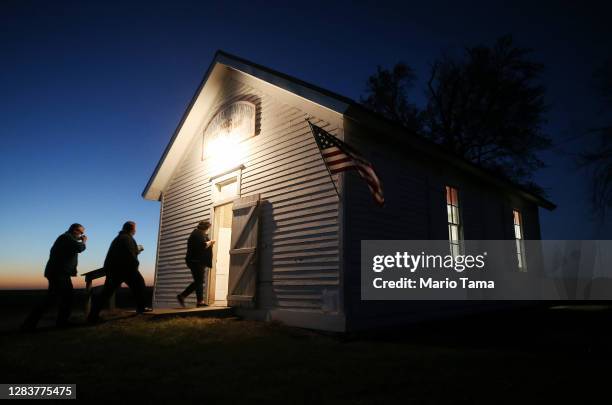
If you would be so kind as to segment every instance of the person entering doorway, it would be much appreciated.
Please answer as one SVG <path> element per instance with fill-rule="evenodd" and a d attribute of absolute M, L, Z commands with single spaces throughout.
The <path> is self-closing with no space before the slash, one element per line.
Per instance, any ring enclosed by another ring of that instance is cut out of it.
<path fill-rule="evenodd" d="M 227 306 L 227 300 L 229 288 L 230 252 L 232 235 L 233 207 L 233 203 L 225 203 L 214 208 L 213 237 L 217 242 L 213 249 L 214 253 L 213 267 L 209 278 L 210 286 L 208 290 L 211 298 L 209 302 L 216 306 Z"/>
<path fill-rule="evenodd" d="M 187 243 L 187 251 L 185 259 L 186 263 L 192 274 L 193 278 L 193 282 L 187 286 L 183 292 L 177 295 L 177 300 L 182 307 L 185 307 L 185 298 L 195 291 L 197 300 L 196 307 L 206 306 L 203 295 L 203 286 L 205 270 L 212 267 L 212 248 L 215 243 L 215 240 L 210 240 L 207 233 L 211 223 L 207 221 L 201 221 L 198 225 L 192 232 L 189 237 Z"/>

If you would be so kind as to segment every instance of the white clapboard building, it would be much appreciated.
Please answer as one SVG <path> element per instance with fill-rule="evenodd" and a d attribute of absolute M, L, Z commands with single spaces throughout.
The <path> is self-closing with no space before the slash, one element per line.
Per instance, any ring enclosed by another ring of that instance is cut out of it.
<path fill-rule="evenodd" d="M 187 237 L 200 220 L 211 220 L 210 237 L 218 241 L 214 248 L 214 267 L 207 273 L 205 291 L 209 305 L 234 307 L 243 317 L 267 320 L 279 320 L 295 326 L 332 331 L 349 331 L 457 310 L 457 306 L 360 300 L 360 240 L 365 239 L 452 239 L 513 239 L 517 221 L 523 238 L 540 239 L 538 207 L 552 209 L 555 205 L 449 154 L 442 149 L 371 112 L 349 99 L 258 64 L 218 51 L 143 192 L 144 198 L 161 202 L 153 304 L 155 308 L 177 307 L 176 296 L 192 279 L 184 260 Z M 374 165 L 385 190 L 385 207 L 377 205 L 364 181 L 353 171 L 333 175 L 334 186 L 306 119 L 355 148 Z"/>

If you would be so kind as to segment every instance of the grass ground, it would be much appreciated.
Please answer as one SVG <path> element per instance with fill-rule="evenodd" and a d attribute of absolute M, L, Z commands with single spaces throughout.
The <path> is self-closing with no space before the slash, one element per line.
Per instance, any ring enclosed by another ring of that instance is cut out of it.
<path fill-rule="evenodd" d="M 77 383 L 77 398 L 91 400 L 118 400 L 136 396 L 143 402 L 246 403 L 254 401 L 289 404 L 296 403 L 514 403 L 609 403 L 610 350 L 612 313 L 607 306 L 576 307 L 536 309 L 485 315 L 418 325 L 399 331 L 353 336 L 327 336 L 278 324 L 229 319 L 181 318 L 154 320 L 137 317 L 124 317 L 93 327 L 83 327 L 67 330 L 46 329 L 33 334 L 4 333 L 0 338 L 1 383 Z"/>

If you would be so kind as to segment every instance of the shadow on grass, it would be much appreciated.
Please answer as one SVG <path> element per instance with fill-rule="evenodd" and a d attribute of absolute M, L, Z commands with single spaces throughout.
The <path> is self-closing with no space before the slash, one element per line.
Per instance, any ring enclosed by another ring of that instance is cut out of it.
<path fill-rule="evenodd" d="M 70 330 L 51 330 L 31 335 L 0 336 L 3 382 L 77 383 L 77 398 L 95 400 L 105 393 L 113 399 L 136 397 L 145 402 L 179 400 L 194 403 L 260 401 L 271 403 L 371 403 L 515 403 L 538 397 L 554 403 L 601 402 L 607 387 L 609 352 L 604 342 L 612 337 L 608 326 L 610 311 L 606 309 L 596 311 L 537 308 L 538 309 L 489 314 L 445 321 L 423 323 L 406 328 L 359 335 L 331 336 L 271 323 L 246 321 L 235 318 L 176 318 L 157 320 L 134 317 L 119 319 L 93 327 Z"/>

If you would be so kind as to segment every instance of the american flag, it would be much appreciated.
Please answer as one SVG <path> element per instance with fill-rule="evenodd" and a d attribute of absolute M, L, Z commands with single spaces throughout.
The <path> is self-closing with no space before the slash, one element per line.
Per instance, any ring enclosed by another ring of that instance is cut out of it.
<path fill-rule="evenodd" d="M 351 147 L 326 131 L 308 121 L 311 130 L 322 155 L 324 161 L 331 174 L 335 174 L 352 169 L 357 170 L 362 179 L 366 182 L 376 202 L 380 205 L 384 205 L 384 199 L 382 185 L 375 172 L 371 163 L 361 156 Z"/>

